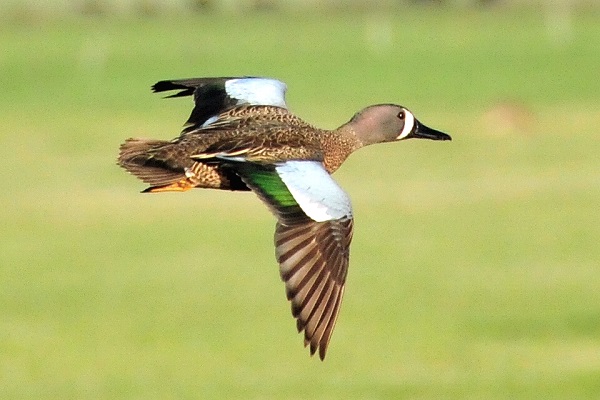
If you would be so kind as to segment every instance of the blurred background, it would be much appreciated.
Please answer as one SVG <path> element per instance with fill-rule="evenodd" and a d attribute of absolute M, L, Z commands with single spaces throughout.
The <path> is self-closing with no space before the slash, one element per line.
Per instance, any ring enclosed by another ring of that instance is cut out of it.
<path fill-rule="evenodd" d="M 5 0 L 0 7 L 0 152 L 2 167 L 0 266 L 0 399 L 167 399 L 228 398 L 258 399 L 597 398 L 600 392 L 600 3 L 594 0 L 520 1 L 516 0 L 376 1 L 222 0 Z M 324 128 L 336 128 L 367 104 L 393 102 L 408 106 L 424 124 L 452 134 L 453 142 L 410 141 L 374 146 L 354 154 L 334 176 L 351 196 L 356 214 L 355 231 L 345 299 L 325 363 L 310 357 L 295 329 L 273 254 L 274 219 L 253 194 L 206 191 L 142 196 L 144 185 L 115 166 L 118 147 L 125 138 L 140 136 L 168 139 L 177 136 L 193 105 L 189 98 L 163 100 L 149 90 L 159 79 L 239 75 L 270 76 L 287 82 L 289 108 L 306 120 Z"/>

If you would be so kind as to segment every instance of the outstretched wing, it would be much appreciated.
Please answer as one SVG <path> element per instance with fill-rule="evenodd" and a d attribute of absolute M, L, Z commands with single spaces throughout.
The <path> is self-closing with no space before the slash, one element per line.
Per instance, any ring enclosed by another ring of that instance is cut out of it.
<path fill-rule="evenodd" d="M 287 298 L 291 301 L 292 314 L 297 320 L 298 332 L 304 331 L 305 346 L 310 345 L 311 356 L 319 349 L 319 357 L 323 360 L 335 325 L 343 295 L 349 260 L 349 248 L 352 237 L 353 225 L 351 205 L 348 197 L 318 161 L 290 161 L 269 165 L 247 162 L 242 159 L 226 157 L 223 161 L 228 162 L 245 183 L 266 203 L 278 219 L 275 235 L 276 257 L 280 265 L 281 278 L 285 282 Z"/>
<path fill-rule="evenodd" d="M 274 79 L 253 77 L 224 77 L 220 78 L 198 78 L 161 81 L 152 86 L 153 92 L 161 92 L 175 90 L 180 91 L 167 97 L 177 97 L 193 95 L 195 104 L 190 116 L 185 125 L 184 133 L 192 131 L 206 126 L 213 122 L 218 114 L 240 105 L 267 105 L 287 108 L 285 101 L 286 85 L 282 82 Z"/>

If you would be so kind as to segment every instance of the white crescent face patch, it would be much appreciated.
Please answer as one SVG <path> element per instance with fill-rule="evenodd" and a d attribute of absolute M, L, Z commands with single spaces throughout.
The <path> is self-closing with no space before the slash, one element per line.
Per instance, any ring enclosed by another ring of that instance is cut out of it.
<path fill-rule="evenodd" d="M 405 109 L 404 111 L 405 115 L 405 120 L 403 128 L 400 134 L 397 138 L 397 140 L 403 139 L 410 134 L 413 129 L 415 125 L 415 118 L 413 114 L 409 111 Z"/>

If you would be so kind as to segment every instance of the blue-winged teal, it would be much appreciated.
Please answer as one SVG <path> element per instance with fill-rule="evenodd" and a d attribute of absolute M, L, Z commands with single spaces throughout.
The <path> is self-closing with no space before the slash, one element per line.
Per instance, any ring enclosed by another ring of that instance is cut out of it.
<path fill-rule="evenodd" d="M 276 256 L 299 333 L 304 330 L 305 346 L 310 345 L 311 356 L 318 348 L 320 359 L 324 358 L 340 307 L 349 261 L 349 248 L 352 237 L 353 219 L 350 201 L 347 195 L 330 176 L 352 152 L 366 145 L 415 138 L 451 140 L 449 135 L 429 128 L 419 122 L 407 108 L 392 104 L 371 105 L 353 116 L 351 120 L 335 130 L 324 130 L 313 127 L 289 112 L 285 102 L 286 84 L 272 79 L 246 78 L 201 78 L 158 82 L 152 87 L 155 92 L 181 90 L 170 97 L 194 95 L 195 106 L 181 135 L 173 140 L 128 139 L 121 147 L 118 162 L 125 169 L 151 186 L 143 192 L 183 191 L 193 188 L 207 188 L 254 191 L 277 218 L 275 236 Z"/>

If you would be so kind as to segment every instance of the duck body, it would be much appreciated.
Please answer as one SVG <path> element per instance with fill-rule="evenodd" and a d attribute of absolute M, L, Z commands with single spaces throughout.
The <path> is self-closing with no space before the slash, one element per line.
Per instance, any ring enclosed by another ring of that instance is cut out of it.
<path fill-rule="evenodd" d="M 247 161 L 265 164 L 297 160 L 307 160 L 321 162 L 329 173 L 333 173 L 341 165 L 348 155 L 361 145 L 351 134 L 344 135 L 345 130 L 333 131 L 318 129 L 297 117 L 284 108 L 273 106 L 256 106 L 250 105 L 235 108 L 219 115 L 217 119 L 208 126 L 192 131 L 183 133 L 176 139 L 169 141 L 162 141 L 143 139 L 130 139 L 122 146 L 120 160 L 121 165 L 150 185 L 146 192 L 171 191 L 182 191 L 194 188 L 211 188 L 229 190 L 250 190 L 231 169 L 230 163 L 222 157 L 243 155 Z"/>
<path fill-rule="evenodd" d="M 422 125 L 407 108 L 393 104 L 383 104 L 367 107 L 356 114 L 346 123 L 333 131 L 316 128 L 289 112 L 285 100 L 286 85 L 272 78 L 199 78 L 159 82 L 153 86 L 155 92 L 181 90 L 170 97 L 194 95 L 195 106 L 180 136 L 170 141 L 147 139 L 128 139 L 121 147 L 117 163 L 150 186 L 143 192 L 186 191 L 192 188 L 208 188 L 237 191 L 253 191 L 269 208 L 277 219 L 275 234 L 276 257 L 299 332 L 304 332 L 304 343 L 310 347 L 311 356 L 318 350 L 320 358 L 324 359 L 342 301 L 349 261 L 349 249 L 353 231 L 353 215 L 349 197 L 331 177 L 350 154 L 363 146 L 406 139 L 413 137 L 450 141 L 450 136 Z"/>

